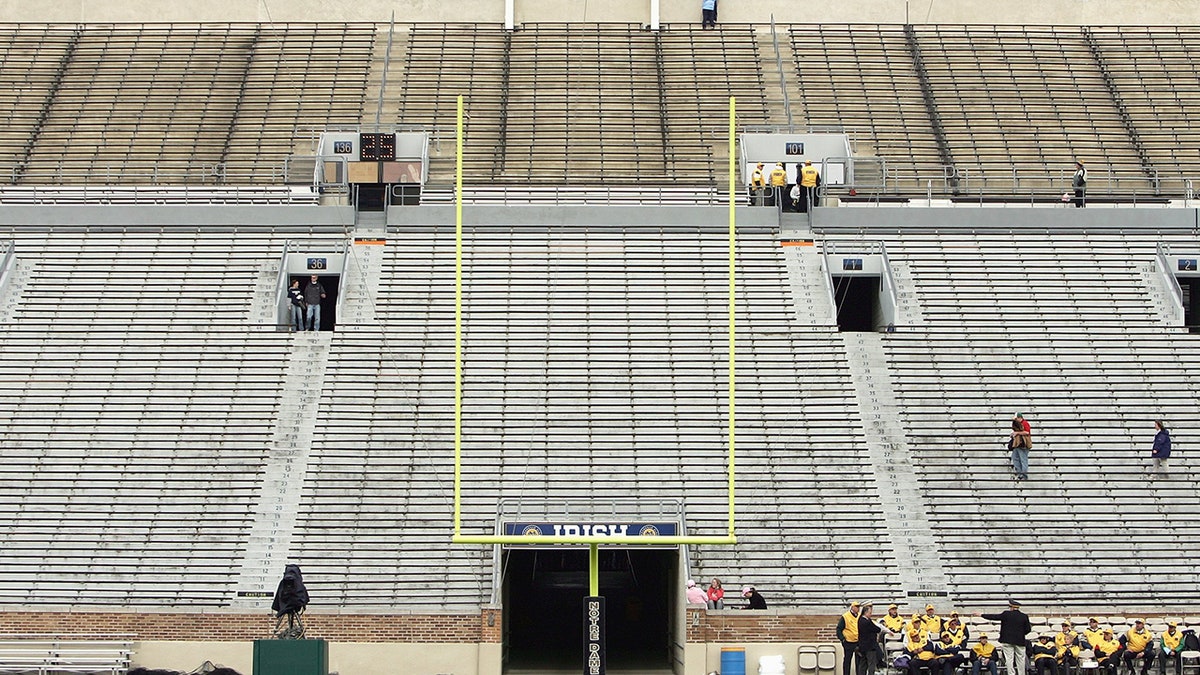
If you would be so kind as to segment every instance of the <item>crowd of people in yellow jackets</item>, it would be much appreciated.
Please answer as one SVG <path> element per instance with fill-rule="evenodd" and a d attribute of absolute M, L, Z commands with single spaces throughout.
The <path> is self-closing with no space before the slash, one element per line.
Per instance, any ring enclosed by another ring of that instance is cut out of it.
<path fill-rule="evenodd" d="M 871 603 L 853 603 L 837 622 L 836 631 L 843 648 L 842 675 L 872 675 L 877 666 L 888 664 L 911 675 L 952 675 L 968 666 L 972 675 L 985 671 L 997 675 L 1002 665 L 1007 675 L 1069 675 L 1083 667 L 1095 669 L 1101 675 L 1119 675 L 1122 665 L 1133 675 L 1140 664 L 1140 675 L 1148 675 L 1151 665 L 1157 662 L 1159 675 L 1165 675 L 1168 665 L 1173 665 L 1175 675 L 1181 675 L 1183 651 L 1198 648 L 1195 632 L 1181 629 L 1172 621 L 1156 636 L 1140 618 L 1131 627 L 1118 633 L 1093 616 L 1085 629 L 1078 630 L 1070 620 L 1063 620 L 1057 633 L 1039 633 L 1031 643 L 1027 638 L 1032 629 L 1028 619 L 1020 610 L 1020 603 L 1010 600 L 1009 611 L 980 617 L 1000 622 L 1000 645 L 990 641 L 987 634 L 979 634 L 972 643 L 969 628 L 956 611 L 944 618 L 938 615 L 933 605 L 926 605 L 924 614 L 900 615 L 898 604 L 891 604 L 879 621 L 873 620 Z M 887 647 L 898 644 L 903 646 L 898 650 Z"/>
<path fill-rule="evenodd" d="M 750 173 L 749 194 L 752 205 L 769 206 L 776 206 L 782 210 L 806 213 L 810 207 L 819 206 L 819 188 L 822 183 L 819 170 L 809 161 L 797 166 L 797 182 L 793 184 L 789 183 L 789 177 L 784 162 L 776 163 L 769 173 L 765 172 L 764 163 L 757 163 L 756 168 Z"/>

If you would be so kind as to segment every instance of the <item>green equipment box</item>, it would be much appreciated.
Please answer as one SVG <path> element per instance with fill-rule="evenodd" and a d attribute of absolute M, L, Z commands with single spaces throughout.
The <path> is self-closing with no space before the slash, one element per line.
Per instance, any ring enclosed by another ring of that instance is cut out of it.
<path fill-rule="evenodd" d="M 324 640 L 283 640 L 270 639 L 255 641 L 253 655 L 253 675 L 328 675 L 328 643 Z"/>

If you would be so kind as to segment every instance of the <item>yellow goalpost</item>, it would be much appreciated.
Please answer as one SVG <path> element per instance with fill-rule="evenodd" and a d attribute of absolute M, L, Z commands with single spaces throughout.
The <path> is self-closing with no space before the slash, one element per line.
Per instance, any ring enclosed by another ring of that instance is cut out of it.
<path fill-rule="evenodd" d="M 464 535 L 461 530 L 462 353 L 462 254 L 463 246 L 462 223 L 462 166 L 464 106 L 461 94 L 457 99 L 455 193 L 455 326 L 454 432 L 453 529 L 452 544 L 505 545 L 558 544 L 590 545 L 591 595 L 598 595 L 597 570 L 597 546 L 602 545 L 735 545 L 735 375 L 736 371 L 735 294 L 736 288 L 735 265 L 736 243 L 735 212 L 735 97 L 729 98 L 728 221 L 728 436 L 727 473 L 728 511 L 727 534 L 723 536 L 642 536 L 629 537 L 601 535 Z"/>

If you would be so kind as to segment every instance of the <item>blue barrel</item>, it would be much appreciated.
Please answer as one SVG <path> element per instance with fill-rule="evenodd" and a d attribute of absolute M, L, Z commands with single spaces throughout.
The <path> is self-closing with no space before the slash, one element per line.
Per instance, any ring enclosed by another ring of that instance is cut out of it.
<path fill-rule="evenodd" d="M 745 647 L 723 647 L 721 650 L 721 656 L 720 675 L 745 675 L 746 671 L 745 660 Z"/>

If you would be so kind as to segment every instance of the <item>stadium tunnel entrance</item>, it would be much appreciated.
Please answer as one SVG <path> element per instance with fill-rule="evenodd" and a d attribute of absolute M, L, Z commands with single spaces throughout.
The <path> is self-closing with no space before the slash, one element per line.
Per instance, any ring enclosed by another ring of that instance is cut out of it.
<path fill-rule="evenodd" d="M 580 672 L 583 661 L 584 638 L 583 603 L 589 591 L 587 548 L 561 549 L 508 548 L 504 551 L 501 601 L 504 608 L 504 658 L 506 671 L 557 671 Z M 599 586 L 606 605 L 606 650 L 608 670 L 671 670 L 671 645 L 675 627 L 682 620 L 671 609 L 681 605 L 678 595 L 683 584 L 678 577 L 679 555 L 678 550 L 649 550 L 639 546 L 624 548 L 602 548 L 599 553 Z"/>
<path fill-rule="evenodd" d="M 873 332 L 887 323 L 880 300 L 881 290 L 881 278 L 877 276 L 834 276 L 833 280 L 837 313 L 837 323 L 841 331 Z"/>
<path fill-rule="evenodd" d="M 337 321 L 337 314 L 340 274 L 318 274 L 318 281 L 325 290 L 326 297 L 321 302 L 320 331 L 334 331 Z M 311 275 L 301 275 L 291 274 L 287 283 L 290 288 L 292 281 L 299 281 L 302 290 L 309 284 Z"/>

